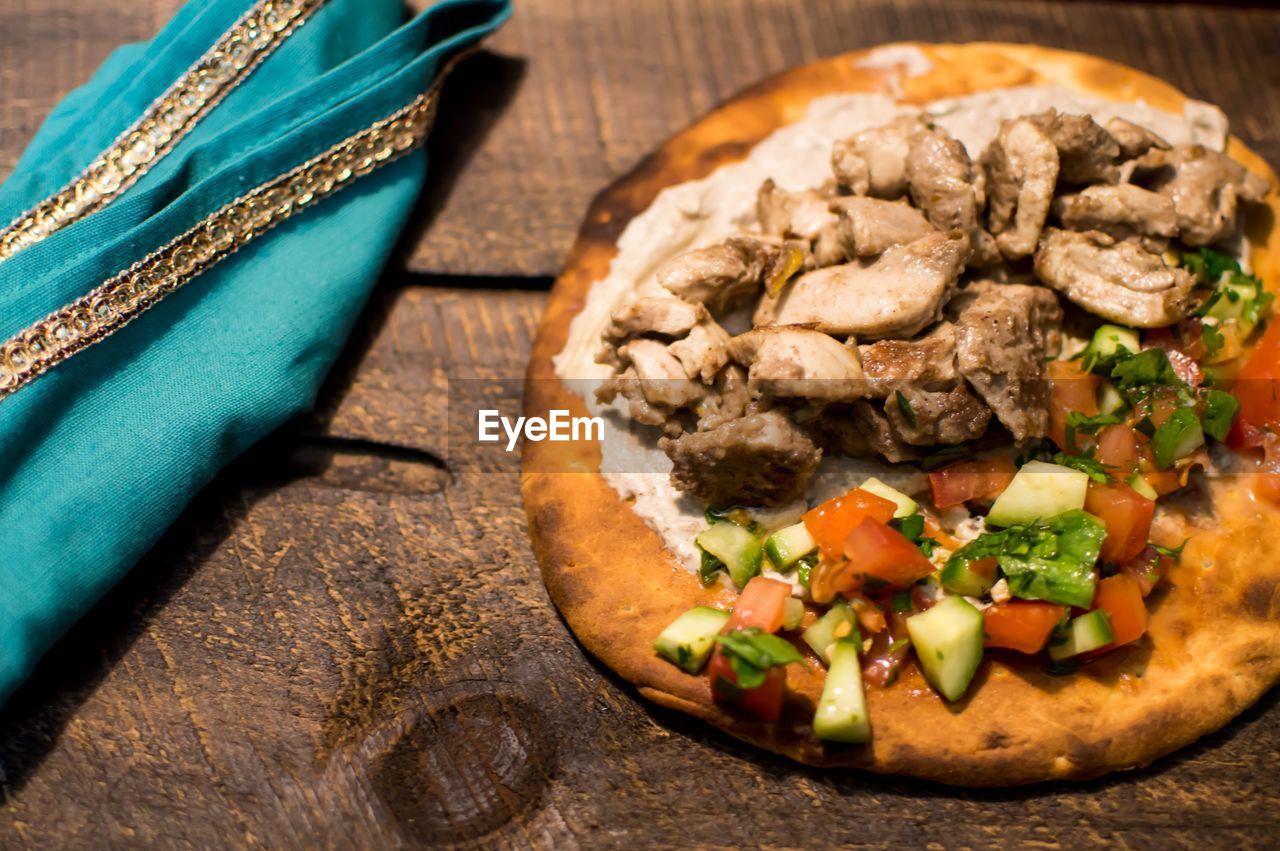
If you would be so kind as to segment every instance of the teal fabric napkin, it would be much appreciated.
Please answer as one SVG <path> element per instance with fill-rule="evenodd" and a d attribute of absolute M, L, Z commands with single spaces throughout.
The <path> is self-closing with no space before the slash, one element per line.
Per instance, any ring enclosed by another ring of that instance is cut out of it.
<path fill-rule="evenodd" d="M 247 447 L 311 404 L 394 244 L 423 183 L 427 162 L 419 145 L 433 118 L 431 90 L 450 59 L 501 24 L 510 13 L 509 0 L 443 0 L 407 23 L 401 0 L 197 0 L 188 4 L 152 42 L 120 49 L 48 118 L 0 194 L 0 244 L 0 471 L 0 704 L 8 697 L 52 643 L 137 561 L 216 472 Z"/>

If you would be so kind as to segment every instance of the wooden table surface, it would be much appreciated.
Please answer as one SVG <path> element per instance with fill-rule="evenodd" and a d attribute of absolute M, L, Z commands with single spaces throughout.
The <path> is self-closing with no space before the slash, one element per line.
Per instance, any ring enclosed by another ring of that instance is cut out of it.
<path fill-rule="evenodd" d="M 514 398 L 545 295 L 590 196 L 673 131 L 756 78 L 810 59 L 894 39 L 1032 41 L 1094 52 L 1150 71 L 1226 108 L 1239 135 L 1280 164 L 1280 12 L 1258 7 L 997 0 L 520 0 L 514 21 L 451 80 L 432 146 L 434 168 L 411 231 L 315 412 L 275 435 L 219 477 L 147 558 L 44 660 L 36 676 L 0 713 L 0 847 L 422 847 L 448 843 L 540 847 L 676 845 L 1081 846 L 1105 841 L 1133 847 L 1275 847 L 1280 818 L 1280 712 L 1274 692 L 1224 731 L 1143 771 L 1088 783 L 992 792 L 963 791 L 895 779 L 807 770 L 757 752 L 686 719 L 651 707 L 580 650 L 546 598 L 528 542 L 514 459 L 476 455 L 464 439 L 449 440 L 448 401 L 490 379 Z M 0 0 L 0 178 L 47 112 L 119 43 L 153 34 L 178 0 Z"/>

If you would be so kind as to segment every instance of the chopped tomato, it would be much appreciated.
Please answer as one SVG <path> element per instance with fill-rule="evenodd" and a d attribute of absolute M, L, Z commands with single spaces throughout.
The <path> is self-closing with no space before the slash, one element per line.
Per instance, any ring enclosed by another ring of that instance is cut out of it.
<path fill-rule="evenodd" d="M 933 572 L 934 566 L 909 539 L 880 521 L 868 516 L 850 533 L 844 543 L 844 554 L 848 561 L 832 580 L 834 591 L 847 595 L 868 588 L 874 591 L 908 587 L 917 580 Z"/>
<path fill-rule="evenodd" d="M 1096 460 L 1112 469 L 1117 478 L 1126 479 L 1136 471 L 1139 456 L 1135 430 L 1126 425 L 1122 424 L 1114 424 L 1103 427 L 1098 434 L 1096 452 Z"/>
<path fill-rule="evenodd" d="M 1207 353 L 1207 349 L 1204 343 L 1203 329 L 1204 323 L 1198 318 L 1193 317 L 1179 322 L 1178 329 L 1179 349 L 1197 363 L 1203 361 Z"/>
<path fill-rule="evenodd" d="M 1110 619 L 1111 628 L 1115 636 L 1114 641 L 1106 648 L 1115 648 L 1138 640 L 1147 630 L 1149 616 L 1138 581 L 1126 573 L 1120 573 L 1101 580 L 1098 584 L 1093 603 L 1093 609 L 1106 611 Z"/>
<path fill-rule="evenodd" d="M 850 532 L 866 518 L 871 517 L 885 524 L 892 519 L 897 507 L 893 502 L 861 489 L 855 489 L 844 495 L 829 500 L 804 513 L 802 520 L 820 546 L 823 556 L 829 559 L 837 559 L 842 554 L 844 543 Z"/>
<path fill-rule="evenodd" d="M 1280 323 L 1274 322 L 1268 325 L 1257 346 L 1249 356 L 1237 376 L 1231 391 L 1241 402 L 1240 414 L 1227 440 L 1232 449 L 1261 446 L 1262 431 L 1280 426 L 1280 335 Z"/>
<path fill-rule="evenodd" d="M 944 508 L 976 500 L 992 500 L 1008 486 L 1017 471 L 1011 458 L 1000 456 L 993 458 L 961 462 L 930 473 L 929 479 L 934 505 L 938 508 Z"/>
<path fill-rule="evenodd" d="M 984 645 L 988 647 L 1002 647 L 1030 654 L 1036 653 L 1043 649 L 1055 627 L 1063 620 L 1066 614 L 1066 607 L 1041 601 L 1011 600 L 994 604 L 984 611 Z"/>
<path fill-rule="evenodd" d="M 1153 426 L 1157 428 L 1165 423 L 1169 418 L 1181 405 L 1175 389 L 1162 387 L 1154 390 L 1144 409 Z"/>
<path fill-rule="evenodd" d="M 1066 423 L 1068 415 L 1073 412 L 1078 412 L 1086 416 L 1098 415 L 1097 392 L 1101 382 L 1099 377 L 1085 371 L 1079 361 L 1064 361 L 1054 360 L 1047 365 L 1051 396 L 1049 436 L 1062 449 L 1069 452 L 1076 451 L 1077 447 L 1066 445 Z"/>
<path fill-rule="evenodd" d="M 1103 562 L 1124 563 L 1140 554 L 1146 546 L 1155 508 L 1155 501 L 1145 498 L 1131 487 L 1122 483 L 1104 485 L 1096 482 L 1089 482 L 1084 510 L 1101 519 L 1106 526 L 1106 536 L 1101 546 L 1100 557 Z"/>
<path fill-rule="evenodd" d="M 734 604 L 732 614 L 723 631 L 727 632 L 738 629 L 757 628 L 770 633 L 778 632 L 783 622 L 785 602 L 792 593 L 792 585 L 781 581 L 758 576 L 749 580 Z"/>
<path fill-rule="evenodd" d="M 714 652 L 709 663 L 708 672 L 712 686 L 713 697 L 718 701 L 735 704 L 744 710 L 765 720 L 776 721 L 780 717 L 786 681 L 785 667 L 777 666 L 766 670 L 764 682 L 756 688 L 744 689 L 737 686 L 737 679 L 730 660 L 718 647 Z"/>
<path fill-rule="evenodd" d="M 1203 372 L 1190 350 L 1179 342 L 1169 328 L 1158 328 L 1146 332 L 1145 337 L 1146 348 L 1158 347 L 1164 350 L 1174 371 L 1182 381 L 1192 386 L 1199 386 L 1203 380 Z M 1201 342 L 1200 349 L 1203 356 L 1203 346 Z M 1198 336 L 1194 339 L 1199 340 Z"/>
<path fill-rule="evenodd" d="M 1148 596 L 1164 577 L 1172 563 L 1173 559 L 1161 555 L 1154 547 L 1148 546 L 1137 556 L 1121 565 L 1121 571 L 1136 581 L 1143 597 Z"/>
<path fill-rule="evenodd" d="M 967 570 L 977 576 L 985 582 L 990 582 L 994 579 L 999 568 L 999 563 L 997 557 L 986 557 L 967 561 L 966 565 Z"/>
<path fill-rule="evenodd" d="M 1262 437 L 1260 444 L 1264 450 L 1263 460 L 1254 478 L 1251 490 L 1255 497 L 1268 501 L 1275 505 L 1280 505 L 1280 437 L 1267 431 Z"/>
<path fill-rule="evenodd" d="M 1268 472 L 1255 474 L 1252 490 L 1255 497 L 1262 499 L 1274 505 L 1280 505 L 1280 473 Z"/>

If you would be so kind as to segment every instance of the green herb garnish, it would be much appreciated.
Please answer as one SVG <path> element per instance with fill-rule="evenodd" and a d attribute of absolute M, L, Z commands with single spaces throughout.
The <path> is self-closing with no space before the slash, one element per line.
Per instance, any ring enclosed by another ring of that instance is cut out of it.
<path fill-rule="evenodd" d="M 917 427 L 917 419 L 909 401 L 900 389 L 895 392 L 896 403 L 903 416 L 911 427 Z"/>
<path fill-rule="evenodd" d="M 1109 472 L 1113 467 L 1104 464 L 1087 455 L 1070 455 L 1063 453 L 1057 453 L 1053 458 L 1053 463 L 1058 465 L 1072 468 L 1086 473 L 1091 480 L 1100 484 L 1108 484 L 1111 479 Z"/>
<path fill-rule="evenodd" d="M 804 661 L 802 655 L 786 640 L 756 628 L 747 628 L 733 631 L 717 637 L 716 641 L 728 657 L 739 688 L 746 689 L 756 688 L 764 682 L 767 670 L 775 666 Z"/>
<path fill-rule="evenodd" d="M 1223 391 L 1210 389 L 1206 392 L 1204 414 L 1202 418 L 1203 431 L 1220 442 L 1225 440 L 1240 409 L 1240 402 L 1232 395 Z"/>
<path fill-rule="evenodd" d="M 932 557 L 934 550 L 938 544 L 937 540 L 924 536 L 925 521 L 923 515 L 915 513 L 906 517 L 894 520 L 890 523 L 905 537 L 917 546 L 926 558 Z"/>

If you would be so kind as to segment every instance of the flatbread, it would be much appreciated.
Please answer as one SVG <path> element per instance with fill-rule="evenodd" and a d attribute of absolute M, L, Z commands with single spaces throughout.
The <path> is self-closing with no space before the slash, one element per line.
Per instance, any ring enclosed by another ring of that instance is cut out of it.
<path fill-rule="evenodd" d="M 597 472 L 600 459 L 596 443 L 526 443 L 522 484 L 533 541 L 551 597 L 584 647 L 657 703 L 695 715 L 753 744 L 812 765 L 853 767 L 971 786 L 1011 785 L 1057 778 L 1083 778 L 1148 763 L 1217 729 L 1257 700 L 1280 676 L 1280 563 L 1270 545 L 1280 527 L 1280 511 L 1251 502 L 1246 481 L 1213 483 L 1218 528 L 1195 533 L 1165 589 L 1156 592 L 1148 636 L 1068 676 L 1048 675 L 1042 662 L 989 653 L 964 701 L 948 705 L 928 687 L 913 662 L 892 687 L 867 689 L 874 741 L 866 746 L 823 745 L 809 728 L 824 676 L 821 667 L 790 666 L 783 720 L 765 724 L 712 701 L 707 676 L 691 676 L 653 654 L 650 643 L 671 620 L 694 604 L 728 607 L 734 594 L 723 588 L 704 589 Z M 1043 47 L 985 43 L 961 45 L 916 45 L 935 65 L 929 73 L 895 82 L 896 74 L 857 63 L 867 52 L 852 53 L 797 68 L 757 84 L 673 138 L 595 200 L 545 312 L 528 371 L 526 414 L 540 414 L 557 407 L 585 416 L 585 404 L 556 375 L 552 364 L 593 282 L 606 277 L 621 230 L 666 186 L 704 177 L 718 167 L 745 157 L 753 145 L 781 126 L 802 118 L 811 99 L 840 92 L 893 92 L 900 100 L 918 103 L 1012 85 L 1053 83 L 1116 101 L 1142 101 L 1179 113 L 1187 97 L 1163 81 L 1107 60 Z M 1248 223 L 1255 269 L 1270 286 L 1280 280 L 1272 223 L 1280 205 L 1273 188 L 1268 205 Z M 1233 137 L 1227 152 L 1275 184 L 1270 167 Z"/>

